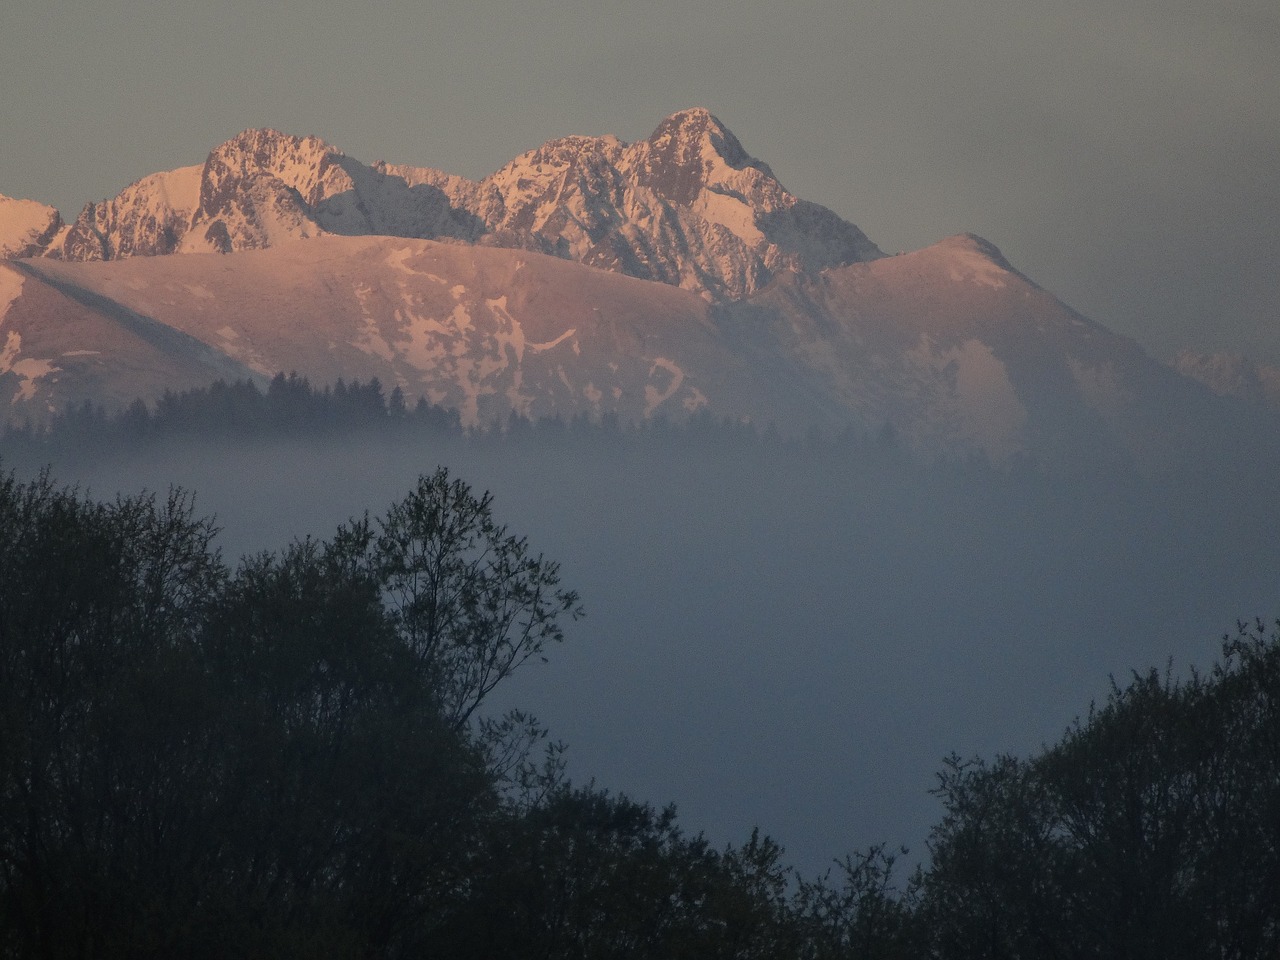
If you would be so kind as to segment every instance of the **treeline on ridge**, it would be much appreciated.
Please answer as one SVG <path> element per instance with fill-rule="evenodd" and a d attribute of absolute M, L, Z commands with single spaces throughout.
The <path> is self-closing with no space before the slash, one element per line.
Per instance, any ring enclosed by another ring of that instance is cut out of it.
<path fill-rule="evenodd" d="M 263 390 L 252 380 L 216 381 L 209 386 L 177 392 L 167 391 L 151 405 L 138 398 L 125 408 L 114 412 L 88 401 L 68 407 L 40 426 L 28 421 L 7 426 L 0 439 L 10 451 L 40 451 L 65 447 L 113 449 L 176 438 L 237 439 L 324 436 L 369 431 L 393 431 L 430 436 L 538 436 L 542 437 L 646 435 L 733 439 L 777 438 L 775 429 L 713 416 L 704 410 L 679 423 L 659 417 L 636 424 L 624 422 L 611 412 L 594 418 L 583 414 L 567 421 L 559 416 L 530 419 L 512 412 L 505 417 L 465 430 L 457 410 L 432 403 L 423 396 L 412 402 L 398 385 L 388 393 L 376 377 L 367 382 L 338 380 L 332 386 L 314 387 L 305 376 L 278 373 Z M 892 428 L 885 427 L 875 439 L 882 447 L 895 444 Z M 848 431 L 842 440 L 860 439 Z"/>
<path fill-rule="evenodd" d="M 52 416 L 46 425 L 10 425 L 4 434 L 7 444 L 26 442 L 50 445 L 88 440 L 135 443 L 172 437 L 232 438 L 325 434 L 397 424 L 414 424 L 442 433 L 461 431 L 458 413 L 420 399 L 411 411 L 399 386 L 388 395 L 376 377 L 368 382 L 338 380 L 334 385 L 315 389 L 306 377 L 278 373 L 263 390 L 253 380 L 215 381 L 209 386 L 177 392 L 165 391 L 152 406 L 139 398 L 122 410 L 110 412 L 103 406 L 84 401 Z"/>

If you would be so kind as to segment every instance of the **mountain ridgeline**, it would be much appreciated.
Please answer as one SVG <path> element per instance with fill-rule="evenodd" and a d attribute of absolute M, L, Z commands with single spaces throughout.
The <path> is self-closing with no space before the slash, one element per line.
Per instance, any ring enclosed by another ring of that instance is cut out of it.
<path fill-rule="evenodd" d="M 73 223 L 50 231 L 54 210 L 37 236 L 20 245 L 7 241 L 2 249 L 71 261 L 97 261 L 193 252 L 231 253 L 329 234 L 447 240 L 529 250 L 730 299 L 755 292 L 780 271 L 811 270 L 877 258 L 882 254 L 858 229 L 825 208 L 797 199 L 785 190 L 766 165 L 749 156 L 731 132 L 705 110 L 689 110 L 670 117 L 648 139 L 627 145 L 613 137 L 569 137 L 550 141 L 478 182 L 426 168 L 356 161 L 316 137 L 295 137 L 267 129 L 246 131 L 213 150 L 203 164 L 143 178 L 112 200 L 88 204 Z"/>
<path fill-rule="evenodd" d="M 36 202 L 0 199 L 0 382 L 9 422 L 40 421 L 84 401 L 114 409 L 223 379 L 267 380 L 279 371 L 296 371 L 318 384 L 373 379 L 457 412 L 465 427 L 521 418 L 615 416 L 631 422 L 709 414 L 790 434 L 893 431 L 905 445 L 926 455 L 1056 465 L 1098 462 L 1159 469 L 1253 415 L 1145 354 L 1136 344 L 1079 315 L 1016 270 L 991 243 L 967 233 L 908 254 L 888 258 L 859 229 L 827 208 L 797 198 L 710 113 L 696 108 L 670 116 L 646 139 L 627 144 L 613 136 L 552 139 L 477 182 L 428 168 L 357 161 L 319 139 L 251 129 L 215 148 L 203 163 L 145 177 L 111 200 L 88 204 L 72 224 Z"/>

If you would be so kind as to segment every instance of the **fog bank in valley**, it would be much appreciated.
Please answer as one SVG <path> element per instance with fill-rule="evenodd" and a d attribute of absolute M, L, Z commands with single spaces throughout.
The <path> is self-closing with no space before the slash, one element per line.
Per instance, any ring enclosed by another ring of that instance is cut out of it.
<path fill-rule="evenodd" d="M 719 842 L 743 839 L 755 824 L 787 846 L 789 860 L 811 874 L 847 851 L 877 841 L 907 844 L 915 861 L 940 810 L 928 793 L 943 755 L 1031 751 L 1050 741 L 1117 677 L 1172 661 L 1176 670 L 1210 663 L 1236 618 L 1280 613 L 1280 513 L 1262 480 L 1232 482 L 1226 468 L 1207 480 L 1158 483 L 1102 476 L 1068 483 L 1034 475 L 1003 475 L 976 468 L 921 467 L 894 453 L 682 438 L 618 440 L 417 441 L 384 438 L 205 446 L 168 444 L 140 457 L 54 464 L 54 477 L 100 496 L 180 485 L 196 491 L 199 511 L 216 514 L 229 559 L 307 535 L 326 537 L 349 516 L 381 512 L 437 464 L 495 496 L 495 514 L 562 567 L 563 582 L 581 593 L 587 614 L 545 664 L 530 664 L 500 691 L 501 703 L 529 708 L 569 745 L 569 774 L 656 803 L 677 802 L 685 826 Z"/>

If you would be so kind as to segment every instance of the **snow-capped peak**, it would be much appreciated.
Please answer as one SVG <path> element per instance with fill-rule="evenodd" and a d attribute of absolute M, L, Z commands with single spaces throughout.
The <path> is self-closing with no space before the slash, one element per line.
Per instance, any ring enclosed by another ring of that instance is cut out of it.
<path fill-rule="evenodd" d="M 56 209 L 36 201 L 13 198 L 0 194 L 0 259 L 20 258 L 38 254 L 63 227 L 61 216 Z"/>
<path fill-rule="evenodd" d="M 243 178 L 263 175 L 272 177 L 294 190 L 311 206 L 322 200 L 325 176 L 338 164 L 343 154 L 316 136 L 300 137 L 282 133 L 270 128 L 245 130 L 213 150 L 206 161 L 201 190 L 202 207 L 216 206 L 216 194 L 226 177 Z"/>
<path fill-rule="evenodd" d="M 682 286 L 711 299 L 734 299 L 753 293 L 780 272 L 813 270 L 879 257 L 880 251 L 855 227 L 824 208 L 799 200 L 784 189 L 767 165 L 751 157 L 724 124 L 702 107 L 671 114 L 648 138 L 628 145 L 614 136 L 565 136 L 525 153 L 480 182 L 424 168 L 360 163 L 315 136 L 299 137 L 268 128 L 246 130 L 212 150 L 202 165 L 142 179 L 110 201 L 88 205 L 62 240 L 38 244 L 44 255 L 78 260 L 203 251 L 232 252 L 330 233 L 452 239 L 489 245 L 532 249 L 640 278 Z M 15 248 L 32 254 L 30 243 Z"/>
<path fill-rule="evenodd" d="M 922 255 L 926 254 L 944 264 L 953 279 L 962 275 L 985 286 L 1002 287 L 1012 280 L 1036 288 L 1036 284 L 1016 269 L 993 242 L 972 233 L 963 233 L 948 237 L 917 253 Z"/>
<path fill-rule="evenodd" d="M 737 170 L 747 166 L 756 168 L 765 176 L 773 179 L 773 174 L 767 165 L 749 155 L 735 135 L 716 117 L 704 108 L 695 108 L 675 113 L 662 121 L 646 141 L 653 153 L 662 156 L 668 163 L 679 166 L 700 163 L 704 165 L 725 165 Z"/>
<path fill-rule="evenodd" d="M 988 240 L 971 232 L 966 232 L 944 238 L 935 245 L 940 249 L 953 252 L 957 257 L 976 257 L 989 261 L 1002 269 L 1013 272 L 1014 268 L 995 244 Z"/>

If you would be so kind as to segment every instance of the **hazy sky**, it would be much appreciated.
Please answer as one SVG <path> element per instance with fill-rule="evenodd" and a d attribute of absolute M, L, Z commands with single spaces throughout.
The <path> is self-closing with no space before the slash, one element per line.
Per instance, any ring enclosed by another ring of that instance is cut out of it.
<path fill-rule="evenodd" d="M 797 195 L 825 204 L 860 226 L 886 251 L 916 248 L 965 230 L 993 240 L 1017 267 L 1075 307 L 1166 357 L 1184 346 L 1234 350 L 1280 362 L 1280 5 L 1274 0 L 1074 0 L 958 0 L 947 5 L 916 0 L 741 0 L 735 4 L 677 0 L 454 0 L 341 4 L 329 0 L 163 0 L 10 0 L 0 26 L 0 193 L 51 202 L 71 218 L 87 199 L 104 199 L 148 172 L 201 162 L 210 148 L 248 126 L 319 135 L 358 159 L 414 163 L 479 178 L 548 138 L 574 133 L 643 138 L 670 112 L 697 104 L 713 110 Z"/>

